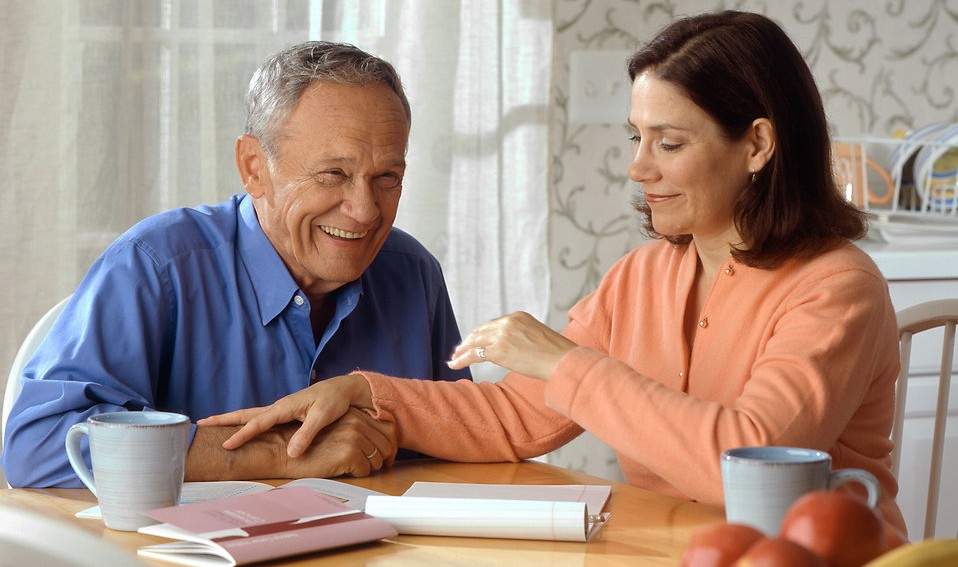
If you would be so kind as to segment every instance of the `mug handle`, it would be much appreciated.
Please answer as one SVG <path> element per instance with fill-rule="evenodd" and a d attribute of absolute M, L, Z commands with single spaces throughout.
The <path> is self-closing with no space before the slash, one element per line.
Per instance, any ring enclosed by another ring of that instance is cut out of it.
<path fill-rule="evenodd" d="M 863 485 L 867 489 L 868 495 L 867 503 L 872 509 L 877 506 L 881 491 L 880 486 L 876 478 L 869 472 L 863 469 L 851 468 L 841 469 L 831 472 L 829 478 L 829 490 L 833 490 L 838 487 L 849 482 L 857 482 Z"/>
<path fill-rule="evenodd" d="M 92 472 L 87 466 L 81 452 L 80 445 L 82 435 L 89 435 L 89 425 L 85 422 L 73 424 L 68 431 L 65 441 L 65 448 L 69 462 L 79 478 L 88 489 L 96 496 L 95 483 Z"/>

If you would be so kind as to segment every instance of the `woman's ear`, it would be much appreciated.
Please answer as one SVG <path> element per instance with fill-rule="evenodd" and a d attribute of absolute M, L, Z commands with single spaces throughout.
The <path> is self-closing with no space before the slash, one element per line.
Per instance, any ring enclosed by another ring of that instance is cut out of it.
<path fill-rule="evenodd" d="M 748 160 L 749 170 L 753 172 L 759 172 L 770 161 L 774 153 L 776 145 L 776 140 L 775 131 L 771 121 L 766 118 L 757 118 L 751 125 L 747 134 L 747 138 L 750 142 L 750 152 Z"/>
<path fill-rule="evenodd" d="M 256 137 L 248 134 L 243 134 L 237 138 L 235 145 L 236 163 L 242 182 L 247 193 L 255 199 L 263 196 L 270 180 L 268 163 L 265 153 Z"/>

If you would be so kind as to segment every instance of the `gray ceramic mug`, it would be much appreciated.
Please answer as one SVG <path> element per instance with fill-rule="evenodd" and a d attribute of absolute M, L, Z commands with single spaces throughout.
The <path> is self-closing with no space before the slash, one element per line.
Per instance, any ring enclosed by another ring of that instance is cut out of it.
<path fill-rule="evenodd" d="M 733 448 L 722 453 L 721 464 L 727 522 L 751 525 L 771 536 L 779 532 L 782 520 L 792 503 L 806 493 L 819 490 L 830 490 L 849 482 L 857 482 L 865 486 L 868 492 L 868 504 L 873 508 L 877 505 L 880 495 L 880 486 L 876 478 L 868 471 L 850 468 L 831 471 L 831 455 L 821 451 L 803 448 L 766 446 Z"/>
<path fill-rule="evenodd" d="M 131 531 L 156 522 L 142 513 L 149 510 L 178 504 L 182 487 L 191 420 L 187 416 L 174 413 L 147 411 L 121 411 L 92 416 L 85 422 L 74 424 L 66 435 L 65 448 L 71 465 L 82 482 L 96 495 L 104 523 L 112 529 Z M 84 435 L 89 437 L 92 471 L 88 467 L 81 451 L 81 439 Z"/>

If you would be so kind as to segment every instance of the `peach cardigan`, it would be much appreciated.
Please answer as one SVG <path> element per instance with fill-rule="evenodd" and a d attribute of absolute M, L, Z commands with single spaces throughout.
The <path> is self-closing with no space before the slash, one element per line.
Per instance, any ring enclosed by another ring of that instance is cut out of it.
<path fill-rule="evenodd" d="M 581 345 L 563 357 L 547 383 L 512 373 L 497 383 L 401 381 L 366 371 L 378 417 L 396 422 L 400 446 L 445 459 L 461 461 L 510 461 L 540 455 L 563 445 L 586 429 L 612 447 L 630 484 L 672 495 L 722 506 L 720 455 L 726 448 L 749 445 L 780 445 L 818 448 L 831 453 L 834 468 L 859 467 L 877 476 L 883 491 L 880 507 L 888 522 L 905 529 L 896 503 L 897 483 L 890 470 L 894 383 L 899 367 L 896 318 L 884 278 L 869 257 L 850 242 L 809 260 L 793 260 L 774 270 L 753 269 L 729 259 L 712 284 L 691 352 L 683 337 L 682 323 L 696 268 L 695 246 L 679 247 L 656 240 L 631 251 L 612 267 L 596 290 L 571 309 L 564 335 Z"/>

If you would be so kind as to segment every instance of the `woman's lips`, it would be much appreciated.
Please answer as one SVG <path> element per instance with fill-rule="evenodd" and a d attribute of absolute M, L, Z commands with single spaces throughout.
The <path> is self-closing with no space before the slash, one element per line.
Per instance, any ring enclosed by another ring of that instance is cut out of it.
<path fill-rule="evenodd" d="M 666 195 L 650 193 L 645 193 L 645 201 L 650 204 L 659 203 L 669 200 L 677 196 L 678 195 Z"/>

